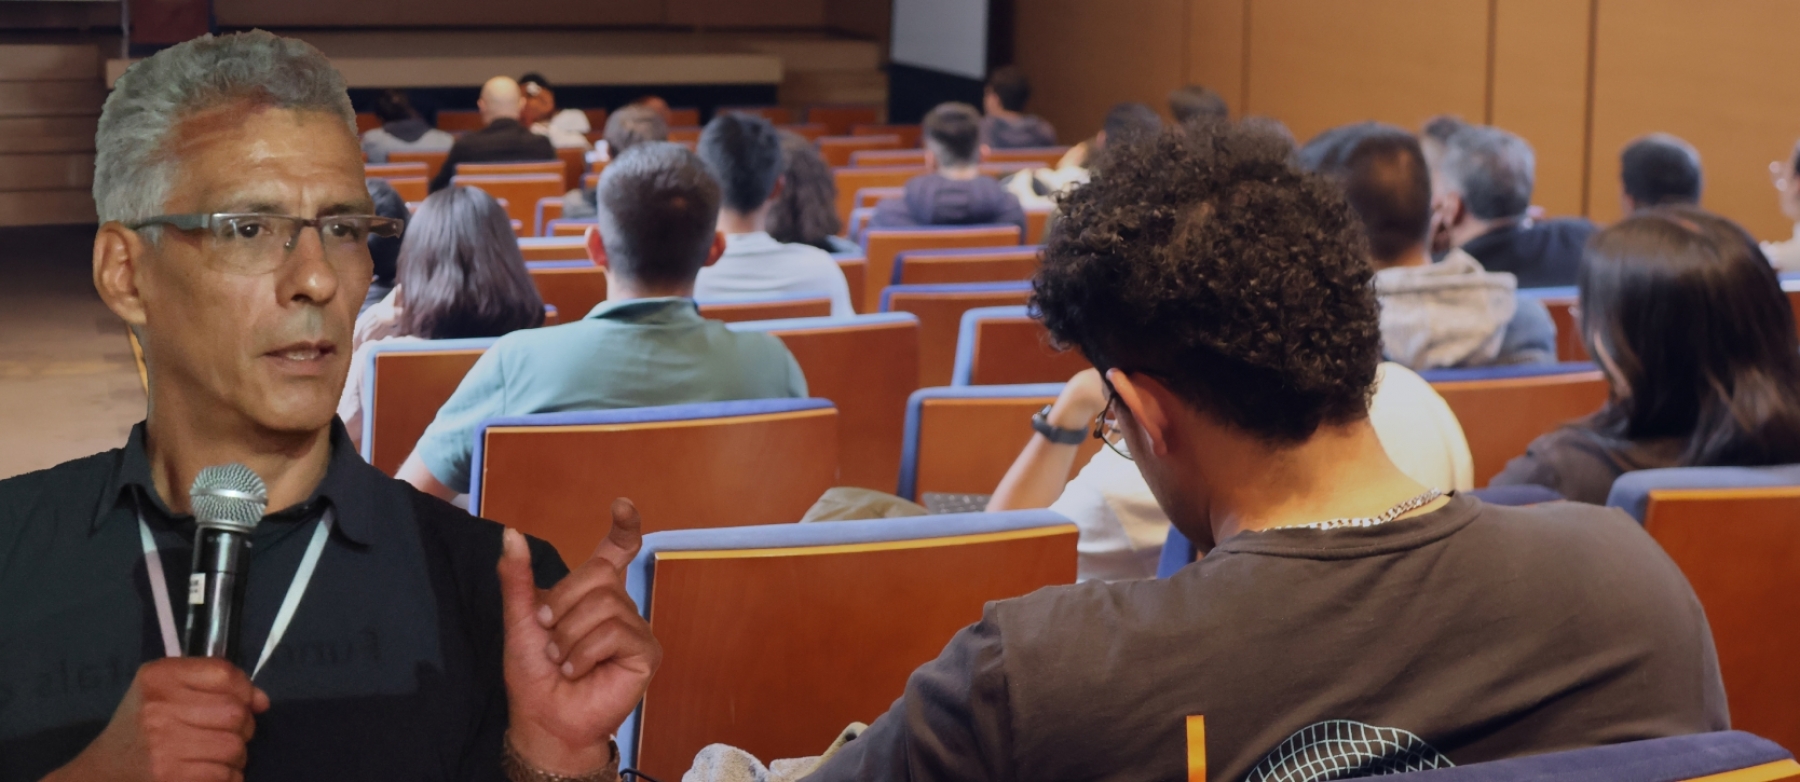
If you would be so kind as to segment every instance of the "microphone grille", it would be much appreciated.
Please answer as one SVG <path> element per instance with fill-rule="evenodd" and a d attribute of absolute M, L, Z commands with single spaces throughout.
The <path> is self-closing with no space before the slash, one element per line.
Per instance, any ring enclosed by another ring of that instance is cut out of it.
<path fill-rule="evenodd" d="M 244 533 L 250 532 L 261 519 L 267 504 L 266 486 L 257 474 L 242 464 L 234 463 L 203 468 L 197 476 L 190 489 L 190 500 L 198 525 Z"/>

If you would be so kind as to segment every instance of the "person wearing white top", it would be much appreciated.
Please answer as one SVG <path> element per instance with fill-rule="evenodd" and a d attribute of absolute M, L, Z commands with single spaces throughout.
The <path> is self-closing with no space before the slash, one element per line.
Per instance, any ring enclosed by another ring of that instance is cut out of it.
<path fill-rule="evenodd" d="M 717 230 L 726 235 L 726 251 L 713 266 L 702 269 L 696 281 L 694 295 L 698 299 L 784 294 L 816 294 L 830 297 L 832 317 L 847 317 L 854 314 L 849 288 L 842 271 L 830 254 L 814 246 L 776 241 L 767 232 L 768 214 L 781 195 L 785 167 L 778 132 L 767 120 L 747 114 L 722 114 L 707 125 L 698 144 L 697 153 L 722 188 Z"/>
<path fill-rule="evenodd" d="M 592 149 L 586 135 L 592 128 L 585 112 L 575 109 L 557 109 L 554 94 L 547 81 L 541 74 L 529 73 L 519 78 L 518 83 L 525 99 L 519 121 L 534 133 L 549 138 L 555 148 Z"/>
<path fill-rule="evenodd" d="M 1780 272 L 1800 272 L 1800 143 L 1785 162 L 1770 162 L 1769 167 L 1772 183 L 1778 192 L 1778 205 L 1785 216 L 1795 222 L 1793 235 L 1787 240 L 1761 242 L 1761 247 L 1768 261 Z"/>
<path fill-rule="evenodd" d="M 1074 463 L 1079 444 L 1053 442 L 1041 431 L 1029 442 L 998 487 L 987 509 L 991 511 L 1046 507 L 1070 519 L 1079 529 L 1077 579 L 1114 581 L 1154 577 L 1164 541 L 1171 526 L 1134 463 L 1108 448 L 1101 448 L 1073 479 L 1063 483 Z M 1461 425 L 1447 404 L 1423 378 L 1398 363 L 1380 364 L 1369 417 L 1384 450 L 1405 475 L 1428 487 L 1460 491 L 1474 488 L 1472 458 Z M 1098 372 L 1090 369 L 1077 374 L 1038 421 L 1054 430 L 1086 433 L 1107 402 Z"/>

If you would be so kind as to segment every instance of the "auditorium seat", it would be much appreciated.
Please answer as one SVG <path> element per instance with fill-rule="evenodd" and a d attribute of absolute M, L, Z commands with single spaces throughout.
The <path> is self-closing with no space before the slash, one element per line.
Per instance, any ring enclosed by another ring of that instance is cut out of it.
<path fill-rule="evenodd" d="M 844 318 L 811 318 L 744 322 L 731 325 L 734 331 L 765 331 L 781 338 L 802 368 L 811 396 L 830 400 L 839 411 L 839 484 L 885 491 L 892 490 L 897 480 L 906 402 L 918 381 L 919 327 L 917 319 L 908 313 L 883 313 Z"/>
<path fill-rule="evenodd" d="M 1033 434 L 1029 417 L 1056 399 L 1064 383 L 1044 384 L 921 388 L 908 399 L 900 473 L 896 495 L 919 502 L 926 493 L 991 494 Z M 1103 444 L 1090 437 L 1079 446 L 1074 465 L 1084 465 Z"/>
<path fill-rule="evenodd" d="M 603 132 L 609 114 L 607 110 L 603 108 L 584 108 L 580 109 L 587 119 L 591 130 Z"/>
<path fill-rule="evenodd" d="M 921 322 L 920 388 L 950 385 L 954 370 L 958 337 L 964 312 L 975 308 L 1026 304 L 1031 286 L 1026 282 L 1000 282 L 939 285 L 889 286 L 881 295 L 881 311 L 912 312 Z"/>
<path fill-rule="evenodd" d="M 1421 374 L 1443 397 L 1460 422 L 1470 448 L 1476 485 L 1484 486 L 1503 469 L 1509 459 L 1523 454 L 1531 441 L 1565 423 L 1596 412 L 1608 398 L 1609 386 L 1596 365 L 1584 362 L 1569 362 L 1546 366 L 1525 366 L 1425 371 Z"/>
<path fill-rule="evenodd" d="M 1607 506 L 1622 509 L 1642 524 L 1646 519 L 1652 495 L 1658 491 L 1679 490 L 1725 490 L 1800 487 L 1800 465 L 1784 465 L 1749 467 L 1738 466 L 1684 467 L 1638 470 L 1625 473 L 1616 479 L 1608 495 Z"/>
<path fill-rule="evenodd" d="M 1040 168 L 1054 168 L 1061 159 L 1069 151 L 1069 146 L 1052 146 L 1045 147 L 990 149 L 982 156 L 982 162 L 998 164 L 1007 163 L 1021 163 Z"/>
<path fill-rule="evenodd" d="M 584 318 L 595 306 L 606 300 L 607 282 L 604 269 L 586 259 L 551 261 L 527 261 L 526 266 L 543 302 L 557 307 L 566 323 Z"/>
<path fill-rule="evenodd" d="M 1734 728 L 1750 731 L 1797 751 L 1800 747 L 1800 671 L 1793 663 L 1800 644 L 1800 552 L 1800 464 L 1776 468 L 1679 468 L 1628 473 L 1620 479 L 1635 478 L 1628 490 L 1648 488 L 1643 520 L 1646 529 L 1681 569 L 1703 607 L 1713 637 Z M 1704 476 L 1694 474 L 1709 469 L 1723 472 Z M 1610 505 L 1622 489 L 1616 483 Z"/>
<path fill-rule="evenodd" d="M 425 164 L 427 170 L 426 175 L 427 179 L 435 179 L 444 164 L 448 154 L 448 150 L 420 150 L 418 151 L 393 151 L 388 154 L 388 160 L 390 164 L 400 163 L 417 162 Z"/>
<path fill-rule="evenodd" d="M 846 238 L 853 243 L 860 244 L 862 237 L 873 217 L 875 207 L 857 207 L 851 211 L 846 228 Z"/>
<path fill-rule="evenodd" d="M 882 288 L 891 283 L 896 254 L 915 250 L 1017 246 L 1021 244 L 1019 228 L 1014 225 L 969 225 L 871 229 L 860 236 L 859 241 L 869 262 L 867 297 L 872 300 L 879 296 Z"/>
<path fill-rule="evenodd" d="M 411 203 L 424 201 L 429 196 L 429 180 L 422 176 L 404 176 L 402 177 L 386 177 L 385 179 L 402 201 Z"/>
<path fill-rule="evenodd" d="M 364 112 L 360 112 L 355 115 L 356 131 L 359 136 L 371 130 L 382 127 L 383 123 L 378 116 L 372 113 Z"/>
<path fill-rule="evenodd" d="M 1053 207 L 1046 205 L 1028 205 L 1023 208 L 1026 220 L 1024 241 L 1034 244 L 1042 243 L 1047 240 L 1046 234 L 1050 217 L 1053 212 Z"/>
<path fill-rule="evenodd" d="M 1768 739 L 1747 732 L 1733 730 L 1633 741 L 1390 776 L 1397 782 L 1615 782 L 1775 782 L 1800 779 L 1800 767 L 1789 752 Z"/>
<path fill-rule="evenodd" d="M 683 108 L 669 108 L 666 123 L 671 129 L 676 128 L 697 127 L 701 125 L 700 118 L 700 112 L 698 108 L 687 107 Z"/>
<path fill-rule="evenodd" d="M 560 311 L 552 304 L 546 303 L 543 305 L 545 312 L 545 317 L 542 326 L 547 327 L 558 325 L 562 323 Z"/>
<path fill-rule="evenodd" d="M 575 260 L 591 261 L 588 255 L 584 237 L 521 237 L 518 241 L 525 262 Z"/>
<path fill-rule="evenodd" d="M 845 278 L 854 310 L 859 313 L 869 313 L 875 308 L 865 300 L 866 288 L 867 260 L 859 254 L 833 254 L 833 258 L 837 263 Z"/>
<path fill-rule="evenodd" d="M 705 318 L 729 323 L 738 322 L 799 318 L 826 317 L 831 316 L 831 302 L 829 296 L 809 293 L 746 297 L 737 297 L 697 300 L 700 314 Z"/>
<path fill-rule="evenodd" d="M 399 177 L 410 177 L 429 178 L 429 168 L 422 162 L 414 162 L 374 164 L 370 163 L 365 164 L 365 178 L 376 178 L 389 179 Z"/>
<path fill-rule="evenodd" d="M 899 136 L 887 135 L 885 136 L 829 136 L 818 139 L 816 143 L 820 153 L 828 165 L 836 168 L 850 165 L 851 154 L 859 150 L 901 149 L 901 140 Z"/>
<path fill-rule="evenodd" d="M 475 435 L 469 510 L 550 542 L 567 562 L 583 562 L 610 530 L 609 504 L 618 497 L 629 497 L 641 512 L 645 531 L 797 522 L 826 489 L 835 484 L 837 469 L 837 411 L 823 399 L 764 399 L 594 411 L 575 411 L 499 417 L 482 422 Z"/>
<path fill-rule="evenodd" d="M 1078 350 L 1057 350 L 1052 347 L 1049 333 L 1039 320 L 1030 316 L 1026 306 L 1012 306 L 975 308 L 964 312 L 961 320 L 951 384 L 957 386 L 980 385 L 1001 385 L 1064 382 L 1091 365 Z"/>
<path fill-rule="evenodd" d="M 607 161 L 603 161 L 593 164 L 595 169 L 586 173 L 582 176 L 581 186 L 584 191 L 592 191 L 597 190 L 599 180 Z"/>
<path fill-rule="evenodd" d="M 877 205 L 880 201 L 891 198 L 900 198 L 904 196 L 904 186 L 891 186 L 887 187 L 865 187 L 856 191 L 854 199 L 854 208 L 871 208 Z"/>
<path fill-rule="evenodd" d="M 579 237 L 584 236 L 589 228 L 597 226 L 597 220 L 593 218 L 581 218 L 577 219 L 559 218 L 547 222 L 543 228 L 543 235 L 549 237 Z"/>
<path fill-rule="evenodd" d="M 483 129 L 486 124 L 478 110 L 439 110 L 436 115 L 436 125 L 438 129 L 455 134 Z"/>
<path fill-rule="evenodd" d="M 1025 595 L 1046 586 L 1074 583 L 1077 529 L 1056 513 L 1037 511 L 687 530 L 649 534 L 626 579 L 629 592 L 662 646 L 662 663 L 639 709 L 618 731 L 620 762 L 665 780 L 679 780 L 701 748 L 715 742 L 738 747 L 766 760 L 817 755 L 849 722 L 870 722 L 887 710 L 915 668 L 934 659 L 959 630 L 979 620 L 987 602 Z"/>
<path fill-rule="evenodd" d="M 703 129 L 699 125 L 690 126 L 670 127 L 667 138 L 669 142 L 687 145 L 692 145 L 698 142 Z"/>
<path fill-rule="evenodd" d="M 854 151 L 851 155 L 848 165 L 856 167 L 885 166 L 912 166 L 921 167 L 925 166 L 925 152 L 921 149 L 867 149 Z"/>
<path fill-rule="evenodd" d="M 1031 163 L 1023 162 L 983 162 L 976 167 L 981 175 L 999 179 L 1022 170 L 1027 170 L 1034 167 Z"/>
<path fill-rule="evenodd" d="M 856 205 L 856 194 L 864 188 L 901 187 L 912 177 L 926 173 L 923 167 L 846 167 L 833 168 L 833 176 L 838 195 L 837 200 L 838 216 L 846 225 L 851 211 Z"/>
<path fill-rule="evenodd" d="M 546 235 L 551 221 L 562 219 L 564 204 L 562 197 L 541 197 L 535 206 L 534 223 L 540 233 L 534 234 L 534 236 L 541 236 Z"/>
<path fill-rule="evenodd" d="M 502 162 L 476 163 L 472 162 L 459 164 L 456 171 L 456 176 L 501 175 L 550 174 L 563 175 L 563 165 L 561 161 L 510 161 Z"/>
<path fill-rule="evenodd" d="M 890 284 L 933 284 L 1027 280 L 1031 278 L 1040 265 L 1041 245 L 1017 245 L 1005 247 L 963 248 L 907 251 L 897 254 Z"/>
<path fill-rule="evenodd" d="M 820 138 L 831 134 L 830 130 L 826 125 L 815 123 L 804 123 L 800 124 L 779 125 L 777 129 L 794 133 L 810 141 L 815 141 Z"/>
<path fill-rule="evenodd" d="M 448 400 L 480 355 L 495 342 L 495 338 L 413 341 L 380 341 L 372 344 L 365 354 L 360 394 L 364 413 L 361 437 L 361 455 L 371 464 L 391 476 L 396 473 L 444 402 Z"/>
<path fill-rule="evenodd" d="M 584 148 L 560 147 L 556 150 L 559 159 L 563 166 L 564 190 L 574 189 L 580 186 L 582 176 L 587 170 L 586 154 L 588 150 Z"/>
<path fill-rule="evenodd" d="M 920 147 L 923 133 L 921 124 L 867 124 L 852 126 L 849 135 L 856 136 L 894 135 L 900 137 L 902 148 L 910 149 Z"/>
<path fill-rule="evenodd" d="M 775 125 L 786 125 L 795 123 L 794 112 L 789 108 L 777 106 L 720 106 L 715 109 L 714 116 L 726 113 L 738 113 L 759 116 Z"/>
<path fill-rule="evenodd" d="M 451 178 L 452 186 L 478 187 L 495 198 L 504 200 L 508 215 L 523 224 L 525 235 L 536 236 L 541 232 L 536 224 L 536 206 L 541 198 L 561 196 L 563 177 L 561 173 L 538 173 L 496 174 L 462 173 L 466 169 L 472 169 L 474 165 L 458 166 L 458 173 Z"/>
<path fill-rule="evenodd" d="M 862 125 L 871 125 L 880 121 L 883 107 L 868 105 L 814 105 L 807 109 L 806 122 L 826 126 L 829 135 L 850 135 L 855 127 Z"/>
<path fill-rule="evenodd" d="M 1552 287 L 1519 289 L 1520 296 L 1524 298 L 1535 298 L 1545 306 L 1551 316 L 1557 331 L 1557 359 L 1564 362 L 1590 361 L 1574 312 L 1578 294 L 1576 286 Z"/>

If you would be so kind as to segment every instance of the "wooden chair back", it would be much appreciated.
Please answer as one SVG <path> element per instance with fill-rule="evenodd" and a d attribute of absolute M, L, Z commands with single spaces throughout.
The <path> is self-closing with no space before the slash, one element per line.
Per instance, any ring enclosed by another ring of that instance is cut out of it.
<path fill-rule="evenodd" d="M 1679 566 L 1702 604 L 1714 639 L 1733 729 L 1753 732 L 1796 752 L 1800 749 L 1800 668 L 1793 663 L 1800 645 L 1800 535 L 1800 487 L 1651 491 L 1644 527 Z"/>
<path fill-rule="evenodd" d="M 688 107 L 681 108 L 669 108 L 666 124 L 672 128 L 700 127 L 700 112 L 698 108 Z"/>
<path fill-rule="evenodd" d="M 609 504 L 617 497 L 631 498 L 643 516 L 644 531 L 795 522 L 837 481 L 837 412 L 826 401 L 781 399 L 720 402 L 624 410 L 571 412 L 495 418 L 479 427 L 472 469 L 470 511 L 544 539 L 555 547 L 566 562 L 583 562 L 610 530 Z"/>
<path fill-rule="evenodd" d="M 830 128 L 824 124 L 816 123 L 802 123 L 800 124 L 782 125 L 777 128 L 794 133 L 810 141 L 816 142 L 820 138 L 831 134 Z"/>
<path fill-rule="evenodd" d="M 607 282 L 604 270 L 587 259 L 552 261 L 527 261 L 527 269 L 543 301 L 557 308 L 564 322 L 572 322 L 583 318 L 607 297 Z"/>
<path fill-rule="evenodd" d="M 400 177 L 408 178 L 413 177 L 425 178 L 429 176 L 428 167 L 422 162 L 415 161 L 402 163 L 365 164 L 365 178 L 375 178 L 390 179 Z"/>
<path fill-rule="evenodd" d="M 1024 241 L 1033 244 L 1038 244 L 1045 241 L 1049 220 L 1054 210 L 1049 206 L 1034 206 L 1025 206 L 1024 211 L 1026 222 Z"/>
<path fill-rule="evenodd" d="M 1521 292 L 1538 299 L 1547 309 L 1557 329 L 1556 346 L 1558 361 L 1592 361 L 1586 350 L 1574 315 L 1577 293 L 1573 286 L 1553 289 L 1529 289 Z"/>
<path fill-rule="evenodd" d="M 609 113 L 607 109 L 603 108 L 583 108 L 581 110 L 587 119 L 591 130 L 603 132 Z"/>
<path fill-rule="evenodd" d="M 563 199 L 558 197 L 539 198 L 535 208 L 535 222 L 539 232 L 533 236 L 542 236 L 544 230 L 553 221 L 562 219 L 565 205 Z"/>
<path fill-rule="evenodd" d="M 787 125 L 795 123 L 794 112 L 789 108 L 777 106 L 722 106 L 715 109 L 714 115 L 729 113 L 738 113 L 759 116 L 775 125 Z"/>
<path fill-rule="evenodd" d="M 554 174 L 560 176 L 564 173 L 563 163 L 559 160 L 549 161 L 509 161 L 505 162 L 461 163 L 456 170 L 456 176 L 514 175 L 533 174 Z"/>
<path fill-rule="evenodd" d="M 365 396 L 363 452 L 372 465 L 390 475 L 395 474 L 444 403 L 449 399 L 471 367 L 494 340 L 451 340 L 430 349 L 376 350 L 371 353 L 372 364 L 365 370 L 372 393 Z"/>
<path fill-rule="evenodd" d="M 565 218 L 552 223 L 547 223 L 548 236 L 564 238 L 585 236 L 588 228 L 598 224 L 592 220 L 572 220 Z"/>
<path fill-rule="evenodd" d="M 903 198 L 905 188 L 901 185 L 891 187 L 864 187 L 854 193 L 854 209 L 874 208 L 880 201 L 891 198 Z"/>
<path fill-rule="evenodd" d="M 750 300 L 728 299 L 698 300 L 699 312 L 705 318 L 729 323 L 797 318 L 828 317 L 831 313 L 831 302 L 828 296 L 801 295 Z"/>
<path fill-rule="evenodd" d="M 902 148 L 920 148 L 923 135 L 922 126 L 918 124 L 865 124 L 852 127 L 849 134 L 853 136 L 868 136 L 891 135 L 899 136 L 902 143 Z"/>
<path fill-rule="evenodd" d="M 923 167 L 925 164 L 924 149 L 867 149 L 854 151 L 850 156 L 849 165 L 856 167 L 909 166 Z"/>
<path fill-rule="evenodd" d="M 866 296 L 870 301 L 879 297 L 882 289 L 891 283 L 896 255 L 905 252 L 917 250 L 1011 247 L 1022 244 L 1018 226 L 996 225 L 991 226 L 907 228 L 903 229 L 869 229 L 863 236 L 863 244 L 869 265 Z"/>
<path fill-rule="evenodd" d="M 583 237 L 523 237 L 518 240 L 524 262 L 580 260 L 591 262 Z"/>
<path fill-rule="evenodd" d="M 673 143 L 692 145 L 698 142 L 703 129 L 697 125 L 690 126 L 671 126 L 666 140 Z"/>
<path fill-rule="evenodd" d="M 1092 365 L 1077 349 L 1058 350 L 1053 347 L 1049 333 L 1040 321 L 1023 313 L 976 317 L 977 312 L 964 316 L 974 320 L 965 322 L 961 336 L 969 341 L 968 347 L 958 346 L 958 375 L 962 373 L 962 354 L 967 351 L 967 376 L 954 377 L 953 382 L 958 385 L 1004 385 L 1064 382 Z"/>
<path fill-rule="evenodd" d="M 479 174 L 463 173 L 470 165 L 458 166 L 458 173 L 451 180 L 452 185 L 480 188 L 497 199 L 505 199 L 508 216 L 523 223 L 526 235 L 537 236 L 540 232 L 537 221 L 536 206 L 540 199 L 558 197 L 562 194 L 563 176 L 560 172 L 508 174 Z M 553 167 L 560 163 L 551 163 Z"/>
<path fill-rule="evenodd" d="M 444 164 L 448 154 L 448 150 L 419 150 L 417 151 L 395 151 L 388 154 L 389 164 L 395 164 L 413 162 L 423 163 L 426 167 L 426 176 L 427 180 L 434 179 L 438 175 Z"/>
<path fill-rule="evenodd" d="M 919 388 L 950 385 L 953 376 L 958 336 L 963 314 L 970 309 L 1025 304 L 1030 292 L 1028 283 L 982 283 L 976 284 L 920 286 L 897 286 L 887 289 L 882 300 L 882 311 L 910 312 L 920 320 L 920 345 Z"/>
<path fill-rule="evenodd" d="M 469 132 L 482 129 L 486 124 L 477 110 L 438 110 L 436 117 L 436 125 L 438 129 L 453 133 Z"/>
<path fill-rule="evenodd" d="M 1522 455 L 1532 440 L 1555 429 L 1562 424 L 1595 412 L 1607 400 L 1609 387 L 1601 372 L 1595 371 L 1499 379 L 1431 383 L 1458 417 L 1470 448 L 1476 484 L 1483 487 L 1502 470 L 1511 458 Z"/>
<path fill-rule="evenodd" d="M 355 115 L 357 133 L 359 136 L 371 130 L 382 127 L 383 123 L 377 115 L 367 112 L 360 112 Z"/>
<path fill-rule="evenodd" d="M 885 136 L 829 136 L 821 138 L 816 142 L 821 155 L 828 165 L 835 167 L 849 166 L 852 153 L 862 150 L 900 149 L 902 143 L 899 136 L 887 135 Z"/>
<path fill-rule="evenodd" d="M 991 149 L 983 156 L 982 162 L 998 164 L 1009 163 L 1021 163 L 1040 168 L 1054 168 L 1070 148 L 1066 146 L 1051 146 L 1046 147 Z"/>
<path fill-rule="evenodd" d="M 806 122 L 821 125 L 827 129 L 827 135 L 851 135 L 854 128 L 860 125 L 872 125 L 880 121 L 884 107 L 869 105 L 820 105 L 807 108 Z"/>
<path fill-rule="evenodd" d="M 851 210 L 857 206 L 856 194 L 865 188 L 902 188 L 912 177 L 927 173 L 923 167 L 846 167 L 833 168 L 834 183 L 837 189 L 837 208 L 840 221 L 847 226 Z"/>
<path fill-rule="evenodd" d="M 429 196 L 429 180 L 423 176 L 385 177 L 387 182 L 396 192 L 404 202 L 414 203 L 423 201 Z"/>
<path fill-rule="evenodd" d="M 830 400 L 839 411 L 839 484 L 890 492 L 897 481 L 907 398 L 918 387 L 919 325 L 917 319 L 905 313 L 886 313 L 847 319 L 829 318 L 740 323 L 734 330 L 762 330 L 781 338 L 803 370 L 811 396 Z"/>
<path fill-rule="evenodd" d="M 587 170 L 586 154 L 588 150 L 584 148 L 568 147 L 557 147 L 556 152 L 561 163 L 565 190 L 575 189 L 580 186 L 582 176 Z"/>
<path fill-rule="evenodd" d="M 892 282 L 896 284 L 941 284 L 1029 280 L 1038 269 L 1041 258 L 1041 247 L 1033 245 L 1007 247 L 905 252 L 897 256 Z"/>
<path fill-rule="evenodd" d="M 984 604 L 1075 580 L 1077 531 L 1046 510 L 1009 515 L 1029 522 L 997 529 L 984 523 L 997 514 L 798 525 L 733 531 L 737 537 L 768 541 L 757 547 L 722 540 L 711 549 L 692 531 L 683 550 L 660 549 L 663 536 L 652 537 L 632 572 L 635 595 L 663 649 L 662 665 L 646 694 L 641 712 L 619 738 L 622 757 L 660 779 L 678 779 L 704 745 L 722 741 L 764 758 L 808 756 L 852 721 L 869 722 L 887 710 L 915 668 L 936 658 L 956 632 L 981 618 Z M 857 537 L 878 528 L 885 541 Z M 898 610 L 869 610 L 873 604 Z"/>
<path fill-rule="evenodd" d="M 858 313 L 868 313 L 874 310 L 875 306 L 865 300 L 866 290 L 867 260 L 861 257 L 851 257 L 849 258 L 837 258 L 836 261 L 845 278 L 854 311 Z"/>
<path fill-rule="evenodd" d="M 926 493 L 992 494 L 1032 435 L 1030 428 L 1020 423 L 1056 399 L 1063 383 L 1010 386 L 991 386 L 956 388 L 924 388 L 916 392 L 908 404 L 898 496 L 917 501 Z M 1079 447 L 1073 465 L 1085 465 L 1103 444 L 1089 437 Z"/>

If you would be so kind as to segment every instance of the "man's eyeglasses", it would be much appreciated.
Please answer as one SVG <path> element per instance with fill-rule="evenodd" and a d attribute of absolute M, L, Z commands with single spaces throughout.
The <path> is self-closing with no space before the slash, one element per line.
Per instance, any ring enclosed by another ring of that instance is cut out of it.
<path fill-rule="evenodd" d="M 291 215 L 251 213 L 194 213 L 157 216 L 126 225 L 134 231 L 153 226 L 166 226 L 185 232 L 204 231 L 218 258 L 235 271 L 248 274 L 270 273 L 280 268 L 298 241 L 301 231 L 307 228 L 317 228 L 327 262 L 339 268 L 371 263 L 366 243 L 370 236 L 395 238 L 401 235 L 405 221 L 372 215 L 331 215 L 312 219 Z"/>
<path fill-rule="evenodd" d="M 1096 417 L 1092 434 L 1093 438 L 1100 440 L 1118 455 L 1129 461 L 1133 459 L 1128 447 L 1124 441 L 1124 436 L 1115 411 L 1115 406 L 1119 400 L 1116 392 L 1111 387 L 1109 382 L 1107 385 L 1108 401 L 1100 415 Z"/>

